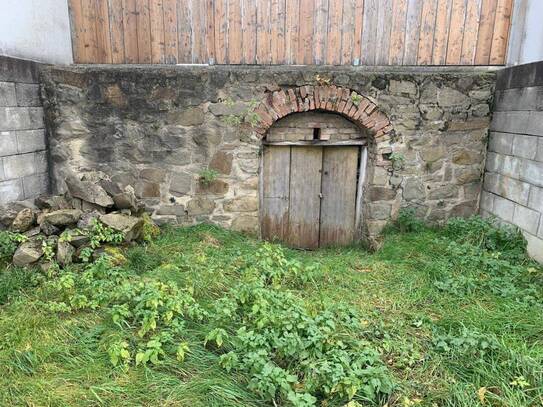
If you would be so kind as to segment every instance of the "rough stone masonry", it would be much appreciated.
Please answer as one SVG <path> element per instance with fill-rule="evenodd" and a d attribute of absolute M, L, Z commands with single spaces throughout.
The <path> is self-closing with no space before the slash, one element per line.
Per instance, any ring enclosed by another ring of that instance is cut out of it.
<path fill-rule="evenodd" d="M 414 207 L 418 215 L 432 222 L 441 222 L 452 216 L 467 216 L 478 211 L 486 144 L 496 74 L 488 68 L 410 68 L 404 67 L 381 69 L 355 67 L 253 67 L 219 66 L 208 67 L 120 66 L 79 66 L 75 67 L 47 67 L 42 71 L 43 91 L 50 145 L 52 182 L 55 194 L 65 191 L 64 178 L 101 170 L 121 185 L 134 185 L 137 196 L 156 221 L 180 224 L 208 221 L 235 229 L 257 233 L 259 229 L 258 194 L 262 130 L 275 124 L 274 109 L 292 108 L 291 112 L 312 110 L 306 90 L 324 89 L 327 93 L 342 89 L 343 104 L 361 100 L 367 112 L 379 112 L 361 116 L 351 109 L 363 125 L 382 129 L 369 136 L 373 155 L 364 188 L 364 235 L 374 238 L 402 206 Z M 319 105 L 319 110 L 338 111 L 341 102 L 334 95 L 333 102 Z M 217 175 L 203 183 L 202 174 L 205 169 L 213 169 Z M 283 106 L 274 106 L 276 95 L 284 95 Z M 294 102 L 302 94 L 303 100 Z"/>

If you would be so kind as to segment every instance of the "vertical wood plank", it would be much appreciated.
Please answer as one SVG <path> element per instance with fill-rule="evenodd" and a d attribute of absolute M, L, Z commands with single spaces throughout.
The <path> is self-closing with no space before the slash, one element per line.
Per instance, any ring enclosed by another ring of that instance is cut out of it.
<path fill-rule="evenodd" d="M 334 245 L 346 245 L 353 242 L 355 234 L 355 216 L 357 185 L 357 170 L 359 147 L 332 147 L 324 148 L 322 175 L 322 196 L 320 214 L 320 230 L 319 247 Z"/>
<path fill-rule="evenodd" d="M 164 55 L 165 63 L 170 64 L 176 64 L 178 56 L 178 43 L 177 20 L 177 0 L 163 0 L 164 10 L 164 40 L 165 44 Z"/>
<path fill-rule="evenodd" d="M 423 0 L 422 13 L 419 42 L 417 61 L 419 65 L 428 65 L 432 63 L 433 44 L 435 25 L 437 2 L 437 0 Z"/>
<path fill-rule="evenodd" d="M 150 30 L 151 52 L 151 62 L 154 64 L 159 64 L 164 63 L 165 48 L 164 29 L 164 9 L 162 0 L 149 0 L 149 7 Z"/>
<path fill-rule="evenodd" d="M 192 14 L 192 63 L 203 64 L 208 63 L 208 56 L 206 40 L 206 13 L 207 9 L 205 6 L 206 2 L 201 0 L 192 0 L 191 8 Z"/>
<path fill-rule="evenodd" d="M 286 19 L 285 6 L 285 0 L 272 0 L 271 3 L 271 64 L 285 64 L 285 23 Z"/>
<path fill-rule="evenodd" d="M 217 64 L 227 64 L 228 43 L 227 32 L 229 14 L 228 14 L 229 0 L 214 0 L 214 20 L 215 42 L 215 55 Z"/>
<path fill-rule="evenodd" d="M 448 65 L 456 65 L 460 64 L 462 52 L 463 37 L 466 27 L 466 17 L 467 7 L 466 0 L 453 0 L 453 6 L 451 16 L 451 22 L 449 32 L 446 63 Z"/>
<path fill-rule="evenodd" d="M 178 63 L 188 64 L 192 63 L 192 0 L 178 0 L 177 9 L 177 20 L 178 42 Z"/>
<path fill-rule="evenodd" d="M 408 0 L 407 13 L 406 20 L 405 41 L 403 63 L 405 65 L 416 65 L 418 58 L 418 52 L 420 32 L 420 24 L 422 13 L 422 0 Z"/>
<path fill-rule="evenodd" d="M 486 65 L 489 63 L 493 32 L 496 13 L 497 1 L 495 0 L 482 0 L 481 13 L 478 36 L 475 59 L 475 65 Z"/>
<path fill-rule="evenodd" d="M 341 29 L 341 65 L 348 65 L 352 64 L 353 60 L 354 31 L 355 21 L 355 0 L 344 0 L 343 9 L 343 13 Z"/>
<path fill-rule="evenodd" d="M 138 56 L 138 63 L 148 64 L 152 62 L 151 55 L 152 55 L 151 46 L 151 38 L 149 4 L 149 0 L 136 0 L 137 19 L 136 17 L 137 25 Z"/>
<path fill-rule="evenodd" d="M 216 58 L 216 51 L 215 34 L 214 27 L 215 23 L 214 14 L 214 0 L 206 0 L 204 6 L 205 7 L 204 16 L 205 20 L 203 21 L 204 27 L 202 35 L 204 36 L 205 40 L 205 62 L 211 64 L 215 64 Z"/>
<path fill-rule="evenodd" d="M 394 0 L 392 8 L 393 13 L 392 17 L 390 46 L 388 63 L 391 65 L 403 65 L 404 48 L 407 18 L 407 14 L 408 0 Z"/>
<path fill-rule="evenodd" d="M 434 34 L 434 43 L 432 53 L 432 65 L 444 65 L 446 61 L 451 14 L 452 12 L 451 7 L 454 0 L 438 0 L 438 4 L 436 12 L 436 18 Z"/>
<path fill-rule="evenodd" d="M 314 37 L 314 64 L 323 64 L 326 58 L 327 42 L 327 31 L 329 3 L 329 0 L 315 0 L 315 22 L 313 35 Z"/>
<path fill-rule="evenodd" d="M 243 9 L 242 32 L 243 54 L 243 62 L 246 64 L 254 64 L 256 61 L 256 38 L 257 16 L 256 0 L 243 0 Z"/>
<path fill-rule="evenodd" d="M 378 23 L 377 19 L 378 9 L 378 0 L 365 0 L 364 3 L 363 29 L 362 34 L 362 40 L 361 63 L 363 65 L 375 65 L 375 60 L 377 44 L 376 43 L 377 27 Z"/>
<path fill-rule="evenodd" d="M 136 0 L 123 0 L 123 32 L 124 44 L 125 62 L 129 64 L 138 63 L 138 46 L 137 21 Z"/>
<path fill-rule="evenodd" d="M 263 183 L 262 192 L 261 226 L 262 238 L 269 240 L 286 240 L 288 235 L 289 201 L 290 173 L 290 162 L 291 146 L 266 146 L 264 149 L 263 159 L 262 182 Z"/>
<path fill-rule="evenodd" d="M 314 49 L 313 40 L 314 12 L 314 8 L 315 4 L 314 0 L 300 0 L 300 7 L 299 38 L 297 60 L 299 64 L 311 64 L 313 61 L 313 53 Z"/>
<path fill-rule="evenodd" d="M 111 60 L 113 64 L 121 64 L 125 62 L 124 47 L 123 20 L 123 14 L 122 1 L 116 0 L 109 0 L 108 5 L 110 29 L 111 51 Z"/>
<path fill-rule="evenodd" d="M 462 48 L 460 60 L 460 64 L 465 65 L 470 65 L 474 64 L 478 33 L 481 7 L 481 0 L 468 0 L 466 10 L 465 26 L 463 35 Z"/>
<path fill-rule="evenodd" d="M 86 59 L 86 52 L 84 36 L 85 36 L 81 3 L 81 0 L 69 0 L 69 11 L 71 22 L 72 45 L 74 62 L 77 63 L 83 63 Z"/>
<path fill-rule="evenodd" d="M 270 37 L 270 0 L 257 0 L 257 37 L 256 41 L 257 53 L 257 64 L 270 64 L 271 60 L 271 55 L 270 48 L 271 44 Z"/>
<path fill-rule="evenodd" d="M 495 23 L 493 33 L 489 63 L 495 65 L 500 64 L 504 64 L 507 49 L 512 12 L 512 0 L 498 0 Z"/>
<path fill-rule="evenodd" d="M 95 4 L 96 10 L 96 21 L 95 26 L 96 34 L 97 62 L 109 64 L 112 63 L 111 41 L 110 32 L 109 11 L 108 0 L 96 0 Z"/>
<path fill-rule="evenodd" d="M 375 57 L 375 61 L 376 65 L 387 65 L 388 63 L 391 30 L 392 18 L 392 0 L 380 0 L 378 4 L 378 21 L 376 46 L 377 46 Z"/>
<path fill-rule="evenodd" d="M 343 12 L 343 1 L 331 0 L 329 4 L 329 20 L 327 37 L 327 41 L 326 64 L 331 65 L 337 65 L 341 63 L 341 31 Z"/>
<path fill-rule="evenodd" d="M 320 206 L 321 175 L 322 163 L 322 148 L 310 147 L 291 147 L 290 187 L 289 208 L 289 229 L 287 242 L 292 246 L 297 247 L 314 249 L 318 247 L 319 241 Z"/>
<path fill-rule="evenodd" d="M 363 20 L 364 0 L 355 0 L 354 24 L 353 55 L 353 65 L 359 65 L 360 63 L 362 42 Z"/>
<path fill-rule="evenodd" d="M 229 0 L 228 5 L 228 63 L 233 64 L 240 64 L 242 61 L 242 45 L 241 4 L 241 0 Z"/>
<path fill-rule="evenodd" d="M 85 56 L 84 63 L 95 63 L 99 60 L 98 56 L 96 32 L 96 9 L 94 1 L 83 0 L 81 1 L 82 23 L 83 27 L 82 34 L 83 44 L 85 51 L 83 55 Z"/>
<path fill-rule="evenodd" d="M 296 59 L 296 53 L 298 48 L 299 34 L 299 0 L 290 0 L 286 2 L 286 23 L 285 46 L 285 50 L 287 63 L 292 64 L 298 63 Z"/>

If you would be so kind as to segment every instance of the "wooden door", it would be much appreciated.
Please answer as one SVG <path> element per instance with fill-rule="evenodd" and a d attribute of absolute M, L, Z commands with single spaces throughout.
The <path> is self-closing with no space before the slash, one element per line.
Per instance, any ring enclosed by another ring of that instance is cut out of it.
<path fill-rule="evenodd" d="M 301 146 L 266 146 L 264 150 L 262 182 L 262 237 L 271 240 L 281 240 L 294 247 L 312 249 L 323 246 L 349 244 L 354 240 L 355 228 L 358 159 L 360 148 L 355 146 L 327 147 Z"/>
<path fill-rule="evenodd" d="M 324 149 L 322 168 L 322 191 L 319 246 L 342 245 L 350 244 L 354 239 L 356 206 L 357 174 L 359 148 L 351 147 L 330 147 Z"/>

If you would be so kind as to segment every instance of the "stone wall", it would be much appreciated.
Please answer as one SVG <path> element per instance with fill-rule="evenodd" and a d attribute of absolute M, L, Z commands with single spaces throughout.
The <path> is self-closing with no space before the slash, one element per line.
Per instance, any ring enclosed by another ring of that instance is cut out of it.
<path fill-rule="evenodd" d="M 80 66 L 76 67 L 48 67 L 43 73 L 45 108 L 50 137 L 53 189 L 57 192 L 64 192 L 66 175 L 102 171 L 118 183 L 133 185 L 148 210 L 157 221 L 181 224 L 208 221 L 239 230 L 258 232 L 258 193 L 261 139 L 278 118 L 297 111 L 320 110 L 337 112 L 369 130 L 375 156 L 368 174 L 364 195 L 373 208 L 364 215 L 364 226 L 369 236 L 377 236 L 390 217 L 396 217 L 400 206 L 413 206 L 421 217 L 434 222 L 442 221 L 453 215 L 464 216 L 477 212 L 495 78 L 495 72 L 485 68 L 392 68 L 386 69 L 302 67 L 205 67 Z M 213 168 L 219 174 L 209 182 L 201 182 L 202 170 Z M 319 101 L 324 93 L 328 99 Z"/>
<path fill-rule="evenodd" d="M 48 190 L 47 158 L 42 106 L 39 95 L 38 72 L 38 64 L 34 62 L 12 58 L 0 56 L 0 204 L 12 201 L 32 198 Z"/>
<path fill-rule="evenodd" d="M 495 107 L 491 127 L 483 195 L 481 203 L 481 211 L 483 215 L 495 215 L 504 222 L 518 226 L 523 232 L 528 242 L 528 252 L 540 261 L 543 261 L 543 62 L 503 69 L 498 75 Z"/>

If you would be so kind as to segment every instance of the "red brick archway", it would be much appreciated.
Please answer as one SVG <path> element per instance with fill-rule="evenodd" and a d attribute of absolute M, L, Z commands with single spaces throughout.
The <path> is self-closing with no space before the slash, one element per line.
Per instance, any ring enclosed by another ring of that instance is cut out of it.
<path fill-rule="evenodd" d="M 390 139 L 393 128 L 387 116 L 379 110 L 375 104 L 367 98 L 347 88 L 332 85 L 316 86 L 307 85 L 300 87 L 276 91 L 268 94 L 255 111 L 259 117 L 259 122 L 255 129 L 263 138 L 274 122 L 292 113 L 319 110 L 340 114 L 366 130 L 371 134 L 377 143 Z"/>

